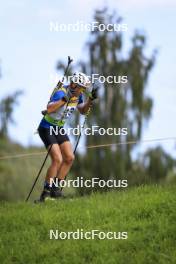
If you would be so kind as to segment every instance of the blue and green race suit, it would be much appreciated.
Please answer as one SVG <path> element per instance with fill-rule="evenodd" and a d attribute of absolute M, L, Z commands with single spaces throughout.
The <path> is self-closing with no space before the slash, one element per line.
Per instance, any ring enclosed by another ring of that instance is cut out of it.
<path fill-rule="evenodd" d="M 39 126 L 42 127 L 46 128 L 50 128 L 51 125 L 55 125 L 63 127 L 66 121 L 71 115 L 75 110 L 79 104 L 83 103 L 83 96 L 81 93 L 79 97 L 76 97 L 74 96 L 70 98 L 68 104 L 67 103 L 63 106 L 61 107 L 53 113 L 47 114 L 44 117 L 41 121 Z M 54 93 L 51 98 L 49 102 L 50 103 L 58 101 L 66 97 L 67 96 L 68 98 L 69 86 L 70 85 L 64 85 Z"/>

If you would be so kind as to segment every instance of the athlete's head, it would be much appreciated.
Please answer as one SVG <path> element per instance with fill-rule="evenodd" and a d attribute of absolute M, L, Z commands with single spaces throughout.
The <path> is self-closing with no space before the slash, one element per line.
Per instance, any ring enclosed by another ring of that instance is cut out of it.
<path fill-rule="evenodd" d="M 71 92 L 72 93 L 77 96 L 81 93 L 86 92 L 90 87 L 91 82 L 90 81 L 88 77 L 88 76 L 83 73 L 79 72 L 75 72 L 72 77 L 71 80 L 70 88 Z"/>

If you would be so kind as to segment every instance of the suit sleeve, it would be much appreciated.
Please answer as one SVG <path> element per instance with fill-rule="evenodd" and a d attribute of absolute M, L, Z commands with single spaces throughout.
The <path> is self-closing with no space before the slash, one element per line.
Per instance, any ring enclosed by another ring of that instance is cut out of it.
<path fill-rule="evenodd" d="M 52 97 L 51 98 L 50 102 L 55 102 L 60 100 L 64 98 L 66 94 L 65 92 L 61 90 L 62 91 L 56 91 Z"/>

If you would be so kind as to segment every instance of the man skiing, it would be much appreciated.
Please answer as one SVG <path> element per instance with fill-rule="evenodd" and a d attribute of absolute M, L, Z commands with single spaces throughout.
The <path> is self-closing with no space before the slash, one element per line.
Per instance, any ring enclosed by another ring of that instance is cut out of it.
<path fill-rule="evenodd" d="M 70 169 L 74 160 L 74 156 L 72 146 L 70 142 L 67 134 L 59 133 L 60 129 L 62 129 L 66 121 L 77 108 L 81 114 L 86 114 L 91 104 L 92 100 L 96 99 L 97 95 L 95 90 L 90 91 L 91 83 L 89 79 L 85 74 L 80 72 L 75 72 L 72 77 L 69 85 L 64 85 L 54 92 L 47 106 L 47 112 L 41 121 L 38 130 L 40 137 L 48 150 L 50 149 L 49 154 L 51 158 L 51 164 L 47 171 L 43 190 L 40 197 L 40 201 L 42 202 L 50 198 L 57 198 L 61 197 L 61 187 L 50 186 L 50 180 L 52 179 L 56 180 L 57 177 L 57 182 L 64 180 Z M 58 131 L 58 135 L 53 134 L 50 133 L 50 129 L 51 125 L 54 128 L 59 127 Z M 83 101 L 83 93 L 89 92 L 89 96 L 85 103 Z"/>

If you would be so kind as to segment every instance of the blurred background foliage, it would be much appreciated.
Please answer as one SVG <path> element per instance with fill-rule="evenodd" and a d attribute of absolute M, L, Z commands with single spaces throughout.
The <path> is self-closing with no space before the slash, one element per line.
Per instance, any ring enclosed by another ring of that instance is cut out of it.
<path fill-rule="evenodd" d="M 145 50 L 147 39 L 143 33 L 136 31 L 131 40 L 130 50 L 124 54 L 123 32 L 111 31 L 92 31 L 89 36 L 88 41 L 85 46 L 86 61 L 80 61 L 68 74 L 79 68 L 90 76 L 92 73 L 106 76 L 128 76 L 128 83 L 123 84 L 121 83 L 99 83 L 99 101 L 95 103 L 91 114 L 88 119 L 87 126 L 96 125 L 106 128 L 110 127 L 115 128 L 128 128 L 128 136 L 98 136 L 100 135 L 89 136 L 85 138 L 85 145 L 94 145 L 124 142 L 124 144 L 114 147 L 91 149 L 82 154 L 78 152 L 71 172 L 69 178 L 84 177 L 84 179 L 90 179 L 96 177 L 106 180 L 111 179 L 127 179 L 129 187 L 142 184 L 172 184 L 176 183 L 176 161 L 159 146 L 148 150 L 136 159 L 133 155 L 137 144 L 125 144 L 130 141 L 140 141 L 142 136 L 143 130 L 145 125 L 150 119 L 152 112 L 153 101 L 147 93 L 147 83 L 154 67 L 157 53 L 154 49 L 150 56 L 145 56 Z M 33 156 L 7 160 L 0 160 L 0 199 L 17 201 L 25 198 L 40 167 L 45 154 L 38 156 Z M 9 124 L 14 123 L 13 114 L 14 109 L 18 105 L 19 99 L 23 92 L 20 90 L 2 99 L 0 103 L 0 156 L 10 155 L 20 153 L 31 153 L 44 151 L 44 148 L 31 147 L 25 148 L 11 141 L 8 135 L 8 130 Z M 94 18 L 99 24 L 119 23 L 123 20 L 115 12 L 110 14 L 107 8 L 95 11 Z M 103 191 L 87 188 L 76 189 L 66 191 L 75 194 L 76 190 L 79 195 L 89 194 L 93 191 Z M 38 195 L 42 187 L 42 177 L 41 177 L 33 195 Z M 71 123 L 72 126 L 76 126 L 81 120 L 77 113 Z M 64 62 L 57 62 L 57 70 L 64 70 Z M 42 173 L 43 178 L 44 176 L 48 163 Z"/>

